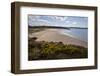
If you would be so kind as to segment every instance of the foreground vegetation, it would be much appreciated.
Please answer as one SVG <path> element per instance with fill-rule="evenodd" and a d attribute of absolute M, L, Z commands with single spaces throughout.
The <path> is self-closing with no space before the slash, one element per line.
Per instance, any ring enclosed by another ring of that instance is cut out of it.
<path fill-rule="evenodd" d="M 70 44 L 66 45 L 61 42 L 53 42 L 39 41 L 34 41 L 38 38 L 35 37 L 33 38 L 29 38 L 28 51 L 29 49 L 28 54 L 28 60 L 40 60 L 55 59 L 67 59 L 82 58 L 87 58 L 88 52 L 87 53 L 87 48 L 81 46 L 73 45 Z"/>

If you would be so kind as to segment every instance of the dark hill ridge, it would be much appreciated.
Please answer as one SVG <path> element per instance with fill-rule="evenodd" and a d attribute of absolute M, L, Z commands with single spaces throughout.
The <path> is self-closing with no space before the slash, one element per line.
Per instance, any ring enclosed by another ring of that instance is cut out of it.
<path fill-rule="evenodd" d="M 46 25 L 42 26 L 30 26 L 29 24 L 29 28 L 51 28 L 64 29 L 70 29 L 68 30 L 73 29 L 89 29 L 86 27 L 64 27 L 60 26 L 62 27 L 58 26 L 44 26 Z"/>

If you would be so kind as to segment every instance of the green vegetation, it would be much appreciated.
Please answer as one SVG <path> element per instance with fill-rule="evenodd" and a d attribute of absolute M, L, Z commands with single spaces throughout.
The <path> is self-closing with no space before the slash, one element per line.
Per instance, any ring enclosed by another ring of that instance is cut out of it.
<path fill-rule="evenodd" d="M 29 56 L 28 59 L 31 60 L 40 60 L 55 59 L 67 59 L 82 58 L 87 58 L 88 52 L 87 53 L 87 48 L 80 46 L 74 45 L 68 44 L 70 45 L 66 45 L 61 42 L 53 42 L 39 41 L 34 41 L 38 38 L 35 37 L 33 38 L 29 38 L 28 51 L 29 49 L 28 56 Z"/>

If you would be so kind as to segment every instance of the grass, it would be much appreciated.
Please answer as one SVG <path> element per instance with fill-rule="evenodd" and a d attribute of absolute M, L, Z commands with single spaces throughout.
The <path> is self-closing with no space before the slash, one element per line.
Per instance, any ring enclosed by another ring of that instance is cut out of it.
<path fill-rule="evenodd" d="M 87 54 L 88 56 L 87 48 L 80 46 L 75 45 L 67 44 L 66 45 L 61 42 L 53 42 L 39 41 L 34 41 L 38 38 L 35 37 L 33 38 L 29 38 L 28 51 L 29 49 L 28 54 L 28 60 L 41 60 L 56 59 L 68 59 L 83 58 L 87 58 L 88 57 Z"/>

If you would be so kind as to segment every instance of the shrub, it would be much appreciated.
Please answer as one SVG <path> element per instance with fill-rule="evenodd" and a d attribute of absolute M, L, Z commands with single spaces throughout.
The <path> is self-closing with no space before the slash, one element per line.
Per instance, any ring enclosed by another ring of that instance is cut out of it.
<path fill-rule="evenodd" d="M 66 43 L 66 45 L 61 42 L 52 42 L 40 41 L 36 41 L 30 40 L 29 43 L 28 47 L 29 45 L 29 60 L 40 59 L 49 59 L 64 58 L 86 58 L 87 56 L 87 48 L 80 46 L 68 44 L 68 46 Z M 62 56 L 64 57 L 59 57 Z"/>

